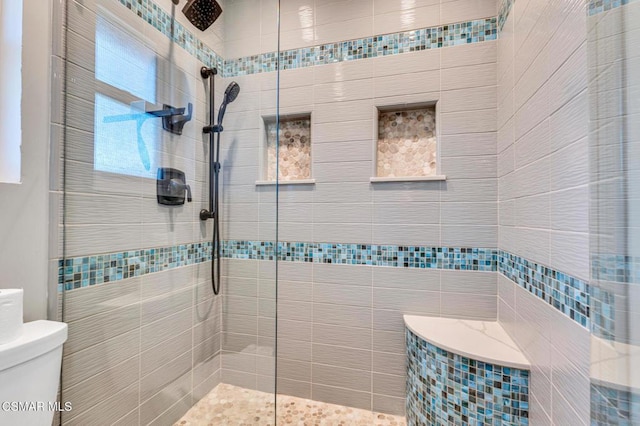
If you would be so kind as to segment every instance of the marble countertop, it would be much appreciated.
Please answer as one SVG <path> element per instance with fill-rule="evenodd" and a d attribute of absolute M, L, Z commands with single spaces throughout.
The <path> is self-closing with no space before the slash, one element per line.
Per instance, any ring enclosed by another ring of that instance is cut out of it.
<path fill-rule="evenodd" d="M 404 315 L 405 326 L 418 336 L 440 348 L 473 359 L 493 364 L 526 370 L 530 370 L 530 363 L 514 342 L 498 322 L 492 321 L 465 320 L 457 319 L 421 316 Z"/>

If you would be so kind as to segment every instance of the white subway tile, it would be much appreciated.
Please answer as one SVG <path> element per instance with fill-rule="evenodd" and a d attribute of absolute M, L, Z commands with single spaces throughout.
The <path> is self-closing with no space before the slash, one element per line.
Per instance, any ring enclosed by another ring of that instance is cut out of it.
<path fill-rule="evenodd" d="M 431 4 L 423 7 L 417 7 L 413 9 L 397 10 L 384 13 L 380 13 L 376 12 L 374 19 L 373 34 L 384 34 L 433 26 L 440 24 L 440 4 Z"/>
<path fill-rule="evenodd" d="M 454 1 L 441 2 L 441 23 L 444 24 L 472 20 L 496 16 L 496 2 L 492 0 L 454 0 Z"/>
<path fill-rule="evenodd" d="M 481 64 L 492 63 L 496 63 L 497 59 L 497 41 L 486 41 L 482 43 L 476 43 L 439 49 L 441 52 L 442 69 L 449 68 L 462 67 Z"/>
<path fill-rule="evenodd" d="M 489 64 L 471 65 L 446 69 L 442 76 L 442 90 L 451 90 L 486 86 L 495 87 L 497 83 L 496 72 L 496 67 L 495 63 L 487 63 Z"/>

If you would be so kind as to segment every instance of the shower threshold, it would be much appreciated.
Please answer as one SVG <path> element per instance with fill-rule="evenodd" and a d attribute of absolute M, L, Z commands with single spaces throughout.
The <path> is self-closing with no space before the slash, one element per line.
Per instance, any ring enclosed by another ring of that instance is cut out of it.
<path fill-rule="evenodd" d="M 274 426 L 274 394 L 247 389 L 226 384 L 219 384 L 186 413 L 174 426 L 193 426 L 246 425 Z M 380 413 L 284 395 L 277 395 L 277 425 L 373 426 L 406 426 L 404 417 Z"/>

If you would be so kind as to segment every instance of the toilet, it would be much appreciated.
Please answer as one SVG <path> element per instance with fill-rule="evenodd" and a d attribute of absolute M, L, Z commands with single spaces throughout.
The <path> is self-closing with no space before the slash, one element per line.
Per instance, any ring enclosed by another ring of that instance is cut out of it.
<path fill-rule="evenodd" d="M 67 338 L 67 324 L 59 322 L 47 321 L 35 321 L 24 324 L 23 333 L 21 337 L 14 341 L 0 346 L 0 425 L 43 426 L 51 426 L 54 414 L 61 408 L 56 406 L 57 392 L 60 379 L 60 373 L 63 345 Z"/>

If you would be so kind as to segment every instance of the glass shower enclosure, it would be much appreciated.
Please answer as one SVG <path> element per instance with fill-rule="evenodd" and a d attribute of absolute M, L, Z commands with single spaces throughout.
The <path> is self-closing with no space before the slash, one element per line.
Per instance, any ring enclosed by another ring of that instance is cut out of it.
<path fill-rule="evenodd" d="M 61 398 L 72 403 L 73 410 L 56 419 L 65 425 L 112 424 L 173 424 L 200 400 L 197 412 L 189 419 L 194 425 L 204 421 L 233 422 L 237 413 L 261 411 L 262 421 L 275 423 L 276 249 L 276 181 L 264 191 L 256 189 L 259 165 L 240 153 L 258 151 L 262 116 L 277 117 L 277 72 L 266 73 L 260 83 L 275 88 L 266 94 L 242 78 L 242 55 L 235 47 L 247 31 L 231 1 L 217 1 L 224 13 L 203 32 L 187 18 L 199 2 L 148 0 L 70 0 L 56 3 L 56 13 L 64 17 L 64 62 L 58 65 L 65 75 L 63 124 L 61 128 L 64 189 L 59 226 L 61 237 L 61 319 L 69 324 L 69 339 L 64 351 Z M 262 24 L 274 36 L 258 47 L 277 52 L 278 2 L 261 2 Z M 201 209 L 210 211 L 210 169 L 218 168 L 218 207 L 215 214 L 219 220 L 220 245 L 213 238 L 213 220 L 201 220 Z M 214 130 L 212 140 L 203 127 L 219 124 L 221 103 L 226 102 L 223 127 Z M 226 89 L 235 80 L 241 91 L 234 100 Z M 261 390 L 259 397 L 248 401 L 241 389 Z M 222 398 L 237 403 L 234 408 L 214 406 Z M 211 271 L 212 251 L 222 280 Z M 213 293 L 212 276 L 221 287 L 218 296 Z M 213 168 L 209 155 L 212 148 L 215 154 Z M 268 219 L 259 230 L 260 217 Z M 219 133 L 220 149 L 214 143 Z"/>

